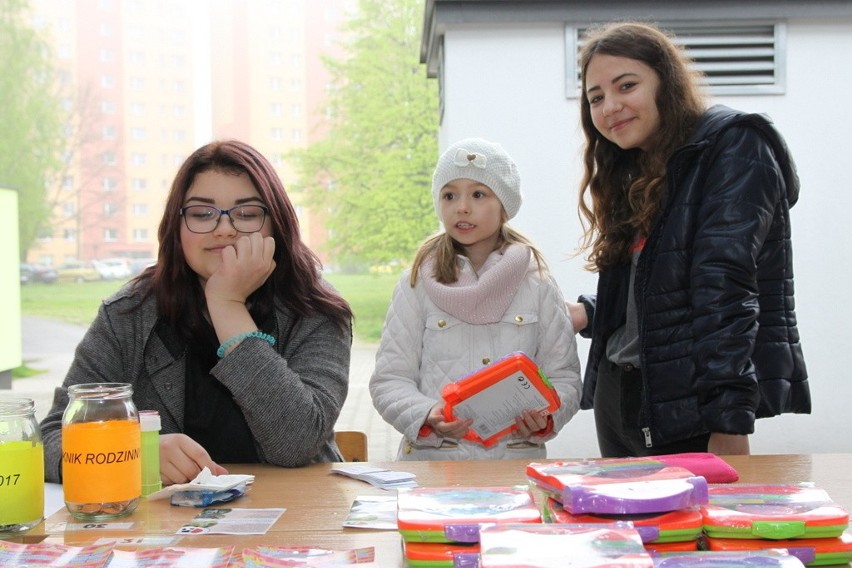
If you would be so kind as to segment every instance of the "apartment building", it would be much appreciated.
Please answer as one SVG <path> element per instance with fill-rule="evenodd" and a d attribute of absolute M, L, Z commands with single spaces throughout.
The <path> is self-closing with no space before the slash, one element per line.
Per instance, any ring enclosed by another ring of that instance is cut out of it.
<path fill-rule="evenodd" d="M 355 5 L 354 0 L 129 0 L 32 0 L 32 23 L 52 43 L 64 105 L 73 117 L 66 130 L 72 146 L 65 158 L 66 169 L 47 194 L 54 204 L 54 220 L 30 251 L 27 260 L 55 265 L 111 257 L 143 258 L 157 256 L 157 230 L 165 198 L 177 168 L 195 148 L 213 139 L 235 137 L 254 145 L 272 161 L 287 188 L 295 175 L 284 159 L 289 150 L 307 145 L 322 133 L 321 107 L 329 79 L 320 57 L 339 55 L 340 27 Z M 300 203 L 300 196 L 292 194 L 307 242 L 323 256 L 324 229 Z"/>

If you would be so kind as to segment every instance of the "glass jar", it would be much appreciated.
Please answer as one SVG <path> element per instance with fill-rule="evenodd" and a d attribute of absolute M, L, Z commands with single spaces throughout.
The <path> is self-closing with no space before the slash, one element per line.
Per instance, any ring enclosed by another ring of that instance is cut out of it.
<path fill-rule="evenodd" d="M 33 400 L 26 398 L 7 398 L 0 401 L 0 535 L 7 536 L 25 532 L 42 521 L 44 509 L 44 452 L 39 427 L 35 419 Z"/>
<path fill-rule="evenodd" d="M 137 409 L 132 400 L 132 386 L 125 383 L 88 383 L 68 387 L 69 401 L 62 418 L 62 470 L 64 498 L 68 511 L 75 517 L 86 520 L 105 520 L 128 515 L 137 508 L 141 494 L 141 436 Z"/>
<path fill-rule="evenodd" d="M 160 475 L 159 444 L 159 432 L 161 428 L 161 419 L 158 411 L 150 410 L 141 410 L 139 414 L 141 434 L 142 460 L 142 493 L 145 497 L 163 488 Z"/>

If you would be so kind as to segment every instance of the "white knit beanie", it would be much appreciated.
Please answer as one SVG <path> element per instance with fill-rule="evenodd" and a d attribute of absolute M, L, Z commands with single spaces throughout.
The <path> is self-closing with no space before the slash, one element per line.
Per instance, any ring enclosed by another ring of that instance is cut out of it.
<path fill-rule="evenodd" d="M 433 175 L 432 190 L 435 207 L 439 220 L 441 217 L 439 195 L 442 188 L 447 184 L 457 179 L 469 179 L 482 183 L 492 190 L 501 202 L 509 219 L 513 218 L 519 210 L 522 200 L 520 188 L 520 177 L 516 165 L 500 144 L 477 138 L 467 138 L 452 144 L 439 158 Z"/>

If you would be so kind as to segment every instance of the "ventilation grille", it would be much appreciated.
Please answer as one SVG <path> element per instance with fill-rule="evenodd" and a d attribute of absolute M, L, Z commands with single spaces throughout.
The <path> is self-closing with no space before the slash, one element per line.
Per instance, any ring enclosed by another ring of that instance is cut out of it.
<path fill-rule="evenodd" d="M 713 94 L 780 94 L 784 92 L 783 49 L 785 28 L 782 23 L 769 24 L 727 25 L 664 25 L 684 47 L 696 66 L 706 77 L 709 92 Z M 586 28 L 566 28 L 566 42 L 573 53 L 567 60 L 573 62 L 573 68 L 569 70 L 568 96 L 578 97 L 580 82 L 578 59 Z"/>

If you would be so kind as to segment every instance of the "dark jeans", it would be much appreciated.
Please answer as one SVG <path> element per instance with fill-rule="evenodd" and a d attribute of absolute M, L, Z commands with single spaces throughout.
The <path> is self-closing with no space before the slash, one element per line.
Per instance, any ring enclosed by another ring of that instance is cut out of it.
<path fill-rule="evenodd" d="M 599 447 L 602 457 L 621 457 L 658 455 L 688 452 L 706 452 L 710 433 L 662 445 L 655 444 L 651 447 L 646 447 L 645 436 L 641 429 L 640 414 L 642 391 L 642 378 L 640 370 L 632 367 L 623 368 L 607 360 L 602 360 L 599 365 L 594 401 L 594 414 Z"/>

